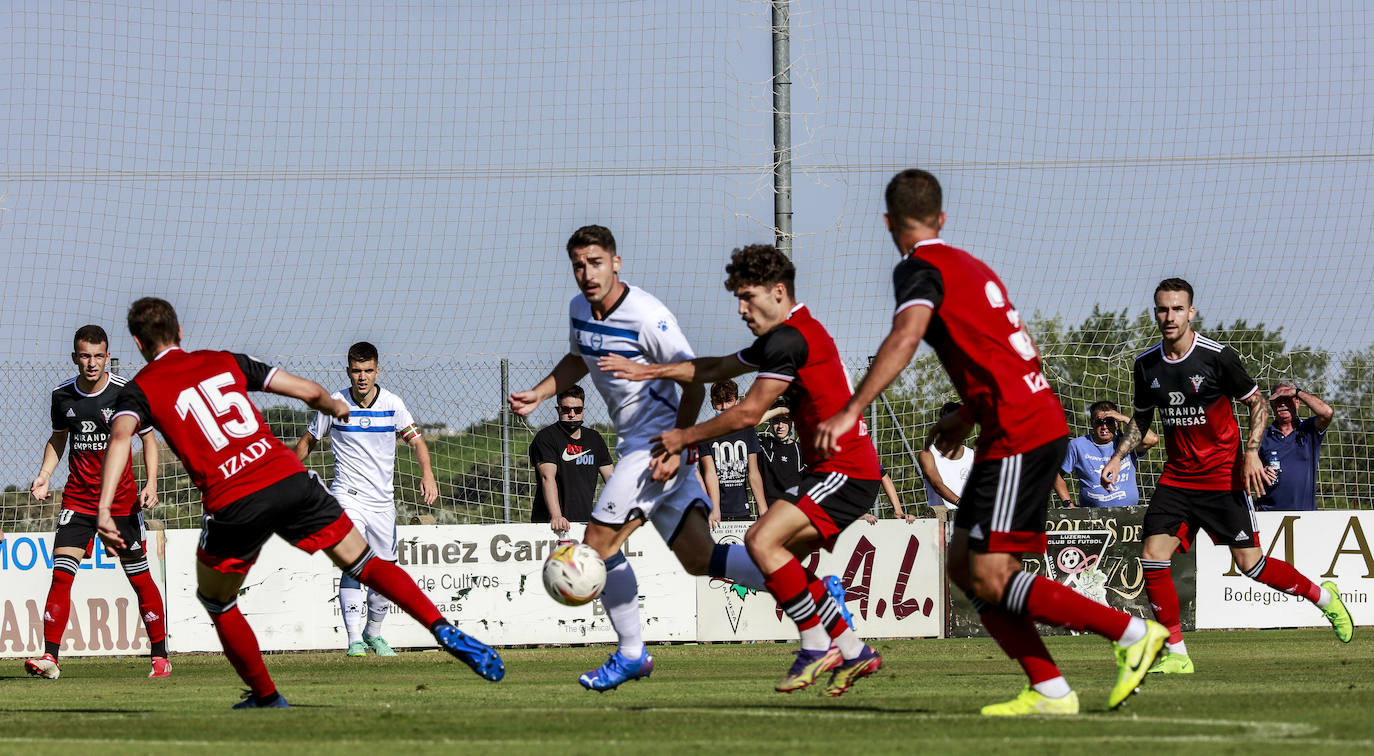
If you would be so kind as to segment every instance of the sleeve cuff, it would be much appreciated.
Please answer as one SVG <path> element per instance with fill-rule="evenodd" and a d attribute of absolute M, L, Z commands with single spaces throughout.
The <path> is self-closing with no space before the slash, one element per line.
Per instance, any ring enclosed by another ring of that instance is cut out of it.
<path fill-rule="evenodd" d="M 901 304 L 894 310 L 894 315 L 899 313 L 906 309 L 915 306 L 923 306 L 935 310 L 935 305 L 931 300 L 925 299 L 912 299 Z"/>

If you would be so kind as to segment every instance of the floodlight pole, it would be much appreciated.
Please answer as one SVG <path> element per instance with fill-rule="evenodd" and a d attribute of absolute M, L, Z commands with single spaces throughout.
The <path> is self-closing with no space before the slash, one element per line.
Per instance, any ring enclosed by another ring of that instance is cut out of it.
<path fill-rule="evenodd" d="M 775 247 L 791 259 L 793 233 L 790 108 L 790 0 L 771 0 L 772 22 L 773 68 L 772 86 L 773 98 L 775 220 Z"/>

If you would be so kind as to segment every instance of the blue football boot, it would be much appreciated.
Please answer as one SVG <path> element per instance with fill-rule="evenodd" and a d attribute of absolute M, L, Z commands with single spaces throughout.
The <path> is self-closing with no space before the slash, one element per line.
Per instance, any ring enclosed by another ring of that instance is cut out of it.
<path fill-rule="evenodd" d="M 635 679 L 648 678 L 651 674 L 654 666 L 652 658 L 645 648 L 637 661 L 626 658 L 617 651 L 609 656 L 605 664 L 580 676 L 579 681 L 584 688 L 601 692 L 614 689 L 623 683 Z"/>
<path fill-rule="evenodd" d="M 501 680 L 505 673 L 504 662 L 495 650 L 461 631 L 451 624 L 444 624 L 435 629 L 434 634 L 436 640 L 443 649 L 466 664 L 481 677 L 493 682 Z"/>

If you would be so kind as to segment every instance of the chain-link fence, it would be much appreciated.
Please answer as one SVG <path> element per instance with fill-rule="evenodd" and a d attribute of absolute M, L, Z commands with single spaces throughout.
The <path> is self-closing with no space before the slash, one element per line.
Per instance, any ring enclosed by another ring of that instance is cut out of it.
<path fill-rule="evenodd" d="M 550 366 L 536 363 L 494 360 L 403 360 L 384 357 L 379 383 L 400 396 L 414 414 L 428 445 L 439 494 L 433 505 L 425 504 L 420 494 L 420 470 L 411 449 L 398 443 L 395 485 L 399 521 L 453 523 L 521 521 L 529 517 L 534 481 L 527 450 L 535 432 L 555 419 L 549 401 L 528 420 L 503 411 L 507 393 L 534 385 Z M 1225 343 L 1234 344 L 1264 391 L 1279 378 L 1294 378 L 1334 407 L 1336 416 L 1322 447 L 1317 499 L 1323 508 L 1369 508 L 1374 505 L 1374 467 L 1370 454 L 1374 422 L 1374 349 L 1340 355 L 1284 350 L 1282 344 L 1229 329 L 1209 329 Z M 1099 322 L 1086 329 L 1044 322 L 1035 325 L 1047 370 L 1066 408 L 1074 435 L 1088 433 L 1085 408 L 1102 398 L 1114 401 L 1129 415 L 1131 366 L 1135 355 L 1156 338 L 1147 324 L 1122 319 L 1111 327 Z M 919 513 L 927 500 L 916 459 L 944 402 L 958 399 L 933 354 L 922 352 L 895 386 L 869 410 L 869 421 L 885 467 L 891 476 L 903 507 Z M 62 367 L 13 364 L 6 366 L 19 407 L 0 435 L 4 440 L 0 463 L 7 482 L 0 503 L 0 525 L 7 531 L 51 530 L 61 499 L 59 487 L 46 503 L 33 500 L 27 491 L 47 438 L 47 390 L 69 376 Z M 164 445 L 159 480 L 160 506 L 151 514 L 172 527 L 198 527 L 201 499 L 177 460 Z M 299 403 L 264 393 L 254 396 L 276 435 L 290 445 L 304 433 L 313 413 Z M 280 366 L 337 390 L 347 387 L 342 365 L 319 360 L 286 360 Z M 588 391 L 586 420 L 614 447 L 616 436 L 598 394 Z M 1162 446 L 1145 456 L 1139 467 L 1142 498 L 1152 491 L 1164 459 Z M 329 482 L 333 475 L 333 455 L 326 439 L 306 461 Z M 135 454 L 135 472 L 141 482 L 146 478 L 141 454 Z M 893 507 L 881 496 L 876 511 L 890 516 Z M 866 363 L 849 365 L 857 379 L 867 368 Z M 54 475 L 55 487 L 65 479 L 65 468 Z M 125 365 L 121 372 L 132 376 L 135 367 Z"/>

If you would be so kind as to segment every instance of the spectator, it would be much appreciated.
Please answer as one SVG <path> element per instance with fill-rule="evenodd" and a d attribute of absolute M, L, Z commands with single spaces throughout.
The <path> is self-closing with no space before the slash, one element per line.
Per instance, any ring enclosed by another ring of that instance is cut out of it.
<path fill-rule="evenodd" d="M 1264 493 L 1255 504 L 1259 510 L 1315 510 L 1317 470 L 1321 444 L 1334 415 L 1332 407 L 1319 398 L 1303 390 L 1290 381 L 1281 381 L 1273 390 L 1269 398 L 1274 417 L 1272 425 L 1265 430 L 1260 449 L 1261 460 L 1265 463 L 1267 484 Z M 1298 402 L 1303 402 L 1314 415 L 1298 422 Z"/>
<path fill-rule="evenodd" d="M 757 434 L 752 428 L 744 428 L 719 438 L 700 443 L 698 448 L 702 481 L 713 506 L 707 521 L 713 529 L 722 520 L 752 520 L 749 508 L 749 495 L 751 491 L 762 515 L 767 508 L 758 458 L 761 447 Z M 739 403 L 738 385 L 732 380 L 727 379 L 712 384 L 710 394 L 712 408 L 721 413 Z"/>
<path fill-rule="evenodd" d="M 1117 507 L 1138 505 L 1140 499 L 1137 478 L 1139 457 L 1160 441 L 1154 430 L 1147 430 L 1140 443 L 1122 463 L 1120 476 L 1110 492 L 1101 485 L 1100 477 L 1101 471 L 1116 449 L 1119 431 L 1130 421 L 1113 402 L 1102 400 L 1091 405 L 1088 411 L 1090 428 L 1087 434 L 1070 441 L 1065 458 L 1056 476 L 1055 491 L 1061 503 L 1070 509 L 1075 506 L 1070 497 L 1065 475 L 1071 473 L 1078 482 L 1079 507 Z"/>
<path fill-rule="evenodd" d="M 958 504 L 974 461 L 974 450 L 962 444 L 962 438 L 951 442 L 936 441 L 938 435 L 932 431 L 930 443 L 918 455 L 918 462 L 927 493 L 928 503 L 932 508 L 942 506 L 951 512 L 957 510 Z M 958 402 L 946 402 L 939 411 L 942 420 L 963 406 Z"/>
<path fill-rule="evenodd" d="M 904 520 L 908 523 L 912 523 L 916 518 L 915 513 L 905 512 L 899 501 L 894 482 L 880 463 L 881 477 L 880 481 L 882 489 L 893 509 L 895 518 Z M 877 516 L 871 513 L 866 513 L 860 517 L 869 524 L 876 524 L 878 520 Z"/>
<path fill-rule="evenodd" d="M 761 460 L 760 464 L 765 500 L 759 503 L 760 515 L 766 510 L 767 503 L 781 498 L 784 492 L 799 485 L 806 466 L 802 458 L 801 450 L 793 435 L 793 424 L 788 407 L 780 400 L 769 412 L 772 416 L 769 422 L 772 433 L 759 436 Z"/>
<path fill-rule="evenodd" d="M 613 470 L 610 453 L 603 437 L 595 429 L 584 427 L 585 393 L 579 385 L 573 384 L 557 395 L 558 421 L 540 430 L 535 436 L 529 448 L 530 461 L 537 475 L 531 522 L 549 523 L 552 530 L 560 535 L 570 531 L 570 522 L 587 522 L 591 514 L 598 471 L 603 481 L 608 480 Z"/>

